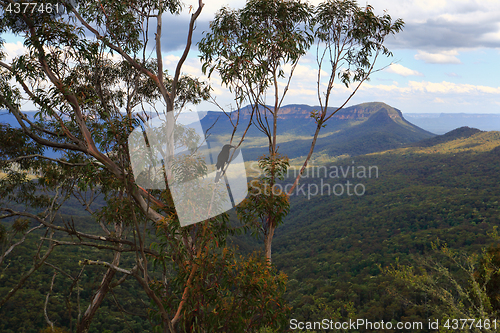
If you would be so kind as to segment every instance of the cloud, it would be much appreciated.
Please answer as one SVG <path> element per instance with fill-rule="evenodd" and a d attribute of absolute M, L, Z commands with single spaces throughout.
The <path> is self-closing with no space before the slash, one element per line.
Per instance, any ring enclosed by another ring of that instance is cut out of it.
<path fill-rule="evenodd" d="M 404 112 L 434 112 L 497 113 L 500 111 L 497 102 L 500 96 L 500 87 L 466 84 L 458 84 L 446 81 L 437 82 L 421 81 L 410 81 L 406 84 L 394 85 L 365 83 L 350 103 L 351 105 L 358 103 L 377 100 L 381 100 L 390 105 L 396 107 Z"/>
<path fill-rule="evenodd" d="M 22 55 L 26 52 L 26 49 L 24 45 L 19 41 L 16 43 L 4 43 L 3 48 L 3 50 L 6 55 L 6 62 L 9 63 L 16 57 Z"/>
<path fill-rule="evenodd" d="M 438 1 L 430 0 L 407 0 L 398 3 L 386 0 L 374 0 L 370 2 L 376 8 L 388 9 L 389 14 L 394 18 L 401 17 L 405 22 L 405 28 L 393 38 L 388 38 L 387 43 L 390 48 L 407 49 L 418 49 L 433 53 L 451 49 L 470 49 L 484 47 L 500 47 L 500 2 L 496 0 L 486 0 L 482 1 L 470 0 L 442 0 Z"/>
<path fill-rule="evenodd" d="M 178 16 L 173 16 L 170 14 L 164 14 L 162 21 L 162 35 L 161 40 L 163 52 L 170 52 L 182 50 L 185 48 L 188 34 L 189 23 L 189 19 L 186 15 Z M 197 52 L 197 43 L 203 38 L 203 32 L 209 30 L 209 20 L 204 20 L 198 19 L 196 22 L 195 28 L 193 32 L 191 48 L 191 52 Z M 149 35 L 154 36 L 156 32 L 156 21 L 154 20 L 150 23 L 149 30 Z M 154 46 L 154 40 L 150 40 L 151 46 Z"/>
<path fill-rule="evenodd" d="M 200 18 L 203 20 L 209 20 L 213 19 L 214 14 L 223 6 L 234 9 L 239 9 L 244 7 L 246 0 L 235 0 L 227 1 L 213 0 L 211 1 L 204 1 L 205 4 L 201 13 Z M 189 3 L 187 6 L 188 8 L 190 3 L 196 9 L 199 1 L 191 0 L 187 1 L 183 1 Z"/>
<path fill-rule="evenodd" d="M 370 4 L 374 5 L 375 11 L 378 15 L 383 14 L 383 10 L 387 10 L 393 19 L 401 18 L 406 22 L 403 31 L 387 39 L 387 44 L 390 48 L 401 49 L 418 49 L 433 53 L 444 50 L 462 48 L 466 49 L 482 47 L 500 47 L 500 0 L 408 0 L 397 2 L 390 0 L 371 0 Z M 189 6 L 197 7 L 197 1 L 187 0 L 184 9 L 180 15 L 174 16 L 166 13 L 163 17 L 162 50 L 167 52 L 182 50 L 185 45 L 190 17 Z M 227 1 L 213 0 L 206 3 L 196 23 L 196 28 L 193 35 L 193 49 L 196 53 L 196 43 L 201 40 L 203 31 L 208 31 L 210 22 L 214 17 L 216 12 L 223 6 L 238 9 L 244 6 L 244 0 L 231 1 L 229 6 Z M 156 32 L 156 21 L 152 20 L 149 28 L 150 36 L 154 36 Z M 321 0 L 311 0 L 314 5 L 320 4 Z"/>
<path fill-rule="evenodd" d="M 461 60 L 456 57 L 458 54 L 457 50 L 444 51 L 440 53 L 431 53 L 419 50 L 418 53 L 413 57 L 417 60 L 422 60 L 427 63 L 436 64 L 461 64 Z"/>
<path fill-rule="evenodd" d="M 362 89 L 366 91 L 370 90 L 374 91 L 378 90 L 382 91 L 409 94 L 421 93 L 442 94 L 447 95 L 451 94 L 474 95 L 500 95 L 500 87 L 495 87 L 467 84 L 459 84 L 445 81 L 439 82 L 419 81 L 409 81 L 407 86 L 403 87 L 394 84 L 392 85 L 376 85 L 364 84 Z"/>
<path fill-rule="evenodd" d="M 410 69 L 399 64 L 391 64 L 389 67 L 384 70 L 385 71 L 390 73 L 394 73 L 405 77 L 410 76 L 423 76 L 423 74 L 415 70 Z"/>

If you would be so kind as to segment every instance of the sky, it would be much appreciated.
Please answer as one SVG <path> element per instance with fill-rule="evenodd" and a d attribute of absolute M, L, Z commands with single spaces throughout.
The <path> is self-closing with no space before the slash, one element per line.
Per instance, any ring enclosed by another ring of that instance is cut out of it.
<path fill-rule="evenodd" d="M 387 68 L 372 74 L 370 82 L 365 82 L 348 105 L 377 101 L 386 103 L 406 113 L 500 113 L 500 67 L 498 63 L 500 56 L 500 0 L 373 0 L 358 2 L 361 6 L 368 4 L 373 6 L 376 14 L 382 15 L 385 10 L 393 19 L 400 18 L 406 22 L 402 32 L 388 38 L 386 44 L 393 53 L 391 58 L 379 58 L 376 68 Z M 165 66 L 173 71 L 186 38 L 189 16 L 189 5 L 196 7 L 197 1 L 185 1 L 186 7 L 181 15 L 164 17 L 164 27 L 165 35 L 162 39 Z M 300 61 L 292 80 L 292 87 L 283 104 L 299 104 L 318 105 L 316 85 L 315 55 L 310 53 Z M 195 43 L 201 39 L 202 32 L 207 30 L 217 10 L 223 6 L 243 8 L 245 1 L 209 1 L 205 0 L 206 4 L 198 21 L 192 48 L 182 72 L 204 78 Z M 231 94 L 215 76 L 210 82 L 213 88 L 213 93 L 219 104 L 228 108 L 232 101 Z M 350 92 L 341 85 L 336 85 L 330 102 L 332 106 L 341 105 Z M 7 37 L 6 51 L 11 57 L 22 52 L 22 42 Z M 218 110 L 214 105 L 205 102 L 197 107 L 198 111 Z M 316 6 L 321 1 L 309 1 Z"/>

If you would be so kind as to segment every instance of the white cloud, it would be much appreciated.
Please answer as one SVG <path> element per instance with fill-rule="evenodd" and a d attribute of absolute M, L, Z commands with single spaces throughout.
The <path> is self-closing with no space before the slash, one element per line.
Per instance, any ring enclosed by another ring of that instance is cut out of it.
<path fill-rule="evenodd" d="M 500 87 L 468 84 L 460 84 L 444 81 L 439 82 L 417 81 L 410 81 L 406 84 L 396 85 L 365 83 L 349 104 L 351 105 L 363 102 L 380 100 L 405 112 L 445 112 L 486 113 L 500 113 L 499 107 L 500 103 L 496 104 L 500 96 Z"/>
<path fill-rule="evenodd" d="M 21 55 L 25 53 L 26 49 L 24 45 L 19 41 L 16 42 L 18 43 L 5 43 L 3 48 L 5 53 L 6 53 L 6 62 L 9 63 L 16 57 Z"/>
<path fill-rule="evenodd" d="M 223 6 L 230 7 L 228 8 L 236 9 L 243 8 L 245 4 L 245 0 L 232 0 L 231 2 L 227 1 L 214 0 L 210 1 L 204 1 L 204 6 L 200 16 L 201 16 L 201 19 L 212 19 L 217 11 Z M 198 1 L 193 0 L 184 1 L 187 9 L 191 5 L 196 10 L 198 6 Z M 185 15 L 190 17 L 189 9 L 185 10 Z"/>
<path fill-rule="evenodd" d="M 419 81 L 421 82 L 413 81 L 409 81 L 408 85 L 404 87 L 398 86 L 394 84 L 392 85 L 377 85 L 365 84 L 362 86 L 362 90 L 367 91 L 374 91 L 372 92 L 380 91 L 404 94 L 416 94 L 420 93 L 431 94 L 438 94 L 442 95 L 459 94 L 463 97 L 470 95 L 500 95 L 500 87 L 495 87 L 467 84 L 458 84 L 445 81 L 439 82 Z"/>
<path fill-rule="evenodd" d="M 423 74 L 415 70 L 410 69 L 399 64 L 391 64 L 389 67 L 384 70 L 385 71 L 390 73 L 394 73 L 405 77 L 408 76 L 423 76 Z"/>
<path fill-rule="evenodd" d="M 500 47 L 500 27 L 498 23 L 500 19 L 500 0 L 407 0 L 402 1 L 382 0 L 371 0 L 370 4 L 374 6 L 377 14 L 381 14 L 382 10 L 386 9 L 392 18 L 402 18 L 405 22 L 404 30 L 393 38 L 386 40 L 391 48 L 417 49 L 434 52 L 459 48 L 466 49 L 471 49 L 479 47 Z"/>
<path fill-rule="evenodd" d="M 203 80 L 207 80 L 207 77 L 203 75 L 202 70 L 202 66 L 198 58 L 187 58 L 184 62 L 181 70 L 181 74 L 185 74 L 190 75 L 194 77 L 200 78 Z M 174 75 L 176 67 L 180 58 L 180 57 L 172 54 L 168 54 L 163 56 L 163 65 L 164 69 L 168 69 L 170 75 Z M 216 73 L 214 71 L 213 77 Z"/>
<path fill-rule="evenodd" d="M 500 19 L 500 0 L 406 0 L 396 2 L 392 0 L 370 0 L 369 2 L 374 8 L 376 15 L 382 15 L 386 10 L 393 19 L 402 18 L 405 22 L 405 26 L 402 32 L 397 34 L 394 38 L 387 38 L 387 44 L 390 49 L 398 48 L 407 49 L 418 49 L 430 52 L 460 48 L 467 49 L 482 47 L 500 47 L 500 27 L 498 23 Z M 223 6 L 228 6 L 235 9 L 243 8 L 245 0 L 224 1 L 214 0 L 206 2 L 199 20 L 201 30 L 207 30 L 209 21 L 213 19 L 215 12 Z M 183 26 L 187 26 L 187 21 L 190 17 L 189 6 L 197 7 L 197 0 L 187 0 L 185 9 L 178 18 L 183 20 Z M 178 48 L 184 44 L 186 34 L 183 29 L 181 34 L 175 34 L 175 38 L 165 43 L 165 45 L 172 45 Z M 317 5 L 324 0 L 309 0 L 310 4 Z M 171 28 L 178 30 L 181 23 L 176 21 Z M 365 2 L 360 0 L 359 5 L 364 6 Z M 199 36 L 195 30 L 195 41 Z M 459 63 L 456 59 L 453 63 Z"/>
<path fill-rule="evenodd" d="M 448 94 L 452 93 L 463 94 L 500 94 L 500 87 L 493 87 L 477 85 L 465 84 L 459 84 L 443 81 L 439 83 L 433 82 L 428 82 L 424 81 L 420 82 L 410 81 L 409 86 L 413 91 L 417 91 L 431 93 L 435 93 Z"/>
<path fill-rule="evenodd" d="M 487 45 L 492 44 L 498 44 L 500 41 L 500 31 L 494 31 L 483 34 L 482 36 L 478 39 Z"/>
<path fill-rule="evenodd" d="M 314 89 L 309 89 L 303 88 L 295 89 L 291 88 L 287 93 L 287 96 L 296 96 L 305 97 L 310 100 L 311 96 L 313 97 L 317 96 L 317 91 Z"/>
<path fill-rule="evenodd" d="M 180 58 L 179 56 L 178 56 L 170 54 L 163 56 L 163 63 L 165 67 L 171 68 L 171 67 L 175 68 L 174 66 L 176 65 Z"/>
<path fill-rule="evenodd" d="M 418 50 L 418 54 L 413 57 L 417 60 L 422 60 L 427 63 L 440 64 L 461 64 L 461 60 L 457 58 L 458 52 L 455 50 L 445 51 L 438 53 L 431 53 Z"/>

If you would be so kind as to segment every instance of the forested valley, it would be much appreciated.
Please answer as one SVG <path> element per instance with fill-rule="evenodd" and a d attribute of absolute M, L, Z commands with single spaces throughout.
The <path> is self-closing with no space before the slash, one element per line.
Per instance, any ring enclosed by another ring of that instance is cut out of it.
<path fill-rule="evenodd" d="M 476 104 L 462 98 L 465 90 L 479 105 L 499 92 L 490 82 L 480 85 L 429 82 L 421 72 L 399 65 L 392 49 L 405 50 L 404 20 L 384 9 L 351 0 L 298 1 L 249 0 L 236 9 L 215 1 L 144 0 L 122 1 L 45 0 L 43 4 L 22 0 L 0 0 L 0 333 L 131 332 L 170 333 L 282 333 L 304 329 L 311 332 L 329 331 L 366 332 L 369 327 L 321 326 L 322 321 L 341 323 L 363 320 L 389 323 L 442 321 L 439 329 L 425 325 L 415 331 L 456 331 L 459 320 L 471 321 L 469 332 L 495 332 L 500 305 L 499 290 L 500 246 L 499 224 L 500 132 L 461 127 L 439 136 L 409 122 L 398 109 L 375 99 L 423 112 L 441 110 L 454 96 L 432 95 L 460 90 L 459 106 Z M 459 61 L 453 48 L 443 54 L 421 53 L 420 45 L 415 62 Z M 398 76 L 422 76 L 421 82 L 391 80 Z M 405 102 L 414 93 L 420 109 Z M 373 77 L 393 83 L 366 84 Z M 409 37 L 416 22 L 410 11 L 410 15 Z M 376 331 L 393 332 L 387 325 Z M 444 73 L 451 78 L 460 79 L 456 73 Z"/>
<path fill-rule="evenodd" d="M 424 257 L 443 261 L 443 256 L 431 246 L 438 241 L 454 250 L 469 254 L 482 254 L 483 248 L 492 253 L 495 265 L 500 264 L 500 252 L 493 232 L 500 222 L 500 162 L 500 133 L 460 129 L 447 136 L 440 136 L 412 144 L 408 147 L 337 160 L 328 164 L 313 166 L 315 173 L 305 174 L 301 181 L 306 190 L 311 184 L 343 184 L 347 181 L 363 184 L 367 191 L 362 195 L 326 195 L 300 194 L 291 197 L 291 212 L 275 236 L 273 265 L 288 276 L 285 298 L 291 308 L 289 318 L 306 321 L 330 318 L 338 321 L 360 318 L 375 321 L 423 321 L 444 317 L 432 306 L 445 307 L 439 300 L 418 290 L 408 288 L 393 276 L 383 273 L 383 269 L 395 264 L 418 266 Z M 146 313 L 147 297 L 136 283 L 127 280 L 106 299 L 93 322 L 90 332 L 145 332 L 153 330 Z M 29 279 L 23 288 L 0 311 L 1 332 L 37 332 L 46 326 L 42 310 L 54 271 L 45 265 Z M 5 294 L 18 280 L 32 259 L 39 238 L 44 234 L 40 231 L 33 234 L 6 259 L 0 278 L 0 294 Z M 71 329 L 77 309 L 68 310 L 66 299 L 71 281 L 57 278 L 47 308 L 49 317 L 63 327 Z M 64 265 L 71 271 L 76 272 L 82 259 L 95 256 L 99 250 L 82 247 L 56 248 L 48 263 Z M 61 207 L 62 217 L 92 233 L 95 223 L 74 198 Z M 75 296 L 79 287 L 83 306 L 99 281 L 102 269 L 89 266 L 78 285 L 73 287 L 70 298 Z M 230 244 L 246 254 L 262 250 L 262 240 L 246 235 L 231 237 Z M 498 294 L 500 277 L 497 272 L 487 286 L 494 312 L 499 310 Z M 467 277 L 448 258 L 446 264 L 457 279 L 466 283 Z M 378 173 L 365 178 L 357 176 L 361 166 L 378 168 Z M 357 167 L 354 177 L 350 171 L 333 178 L 332 169 Z M 443 282 L 452 293 L 455 287 L 450 281 Z M 103 260 L 111 260 L 109 255 L 98 255 Z M 477 275 L 480 271 L 480 264 L 476 263 Z M 12 220 L 5 227 L 12 225 Z"/>

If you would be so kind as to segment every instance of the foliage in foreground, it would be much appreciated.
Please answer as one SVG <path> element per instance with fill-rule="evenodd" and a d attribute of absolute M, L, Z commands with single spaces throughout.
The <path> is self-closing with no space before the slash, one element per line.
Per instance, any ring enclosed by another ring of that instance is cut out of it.
<path fill-rule="evenodd" d="M 498 318 L 499 308 L 493 304 L 498 305 L 498 284 L 493 283 L 498 281 L 500 270 L 498 253 L 498 248 L 488 250 L 484 249 L 481 255 L 474 253 L 469 255 L 462 252 L 450 249 L 447 244 L 437 241 L 431 244 L 436 257 L 418 257 L 417 263 L 413 266 L 397 264 L 380 269 L 386 274 L 395 278 L 398 283 L 397 287 L 391 288 L 393 295 L 401 295 L 396 288 L 408 288 L 421 292 L 429 298 L 425 305 L 429 310 L 433 318 L 437 319 L 442 323 L 439 332 L 446 332 L 449 328 L 443 327 L 443 323 L 453 323 L 457 321 L 470 320 L 467 324 L 471 332 L 477 332 L 490 331 Z M 473 319 L 475 323 L 469 326 Z"/>

